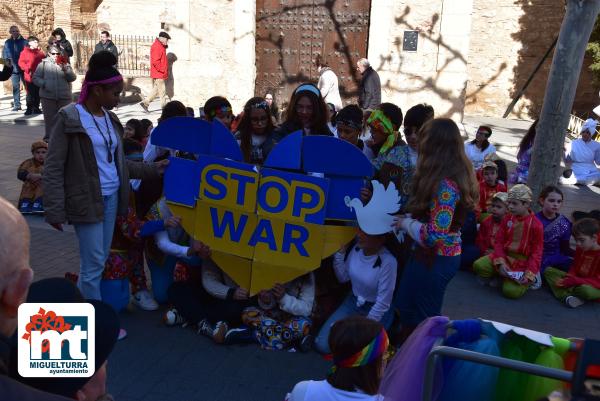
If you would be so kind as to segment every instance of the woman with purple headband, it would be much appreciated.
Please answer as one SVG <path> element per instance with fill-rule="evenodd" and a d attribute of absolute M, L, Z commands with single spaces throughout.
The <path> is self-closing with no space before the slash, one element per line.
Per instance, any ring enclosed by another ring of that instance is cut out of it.
<path fill-rule="evenodd" d="M 113 66 L 118 62 L 112 53 L 105 51 L 95 54 L 91 57 L 78 102 L 62 108 L 54 119 L 43 177 L 45 192 L 46 221 L 56 229 L 63 232 L 63 223 L 73 224 L 78 238 L 81 262 L 78 286 L 86 299 L 101 299 L 100 284 L 105 263 L 108 257 L 117 213 L 126 215 L 129 197 L 129 178 L 157 178 L 169 161 L 163 161 L 153 165 L 125 160 L 122 142 L 123 128 L 117 116 L 109 110 L 117 105 L 123 88 L 123 77 Z"/>

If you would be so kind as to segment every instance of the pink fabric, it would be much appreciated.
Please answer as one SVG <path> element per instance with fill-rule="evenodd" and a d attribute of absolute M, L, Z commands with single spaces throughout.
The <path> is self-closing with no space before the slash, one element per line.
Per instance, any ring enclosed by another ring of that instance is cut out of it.
<path fill-rule="evenodd" d="M 402 346 L 399 351 L 386 368 L 379 392 L 383 396 L 385 401 L 422 401 L 427 357 L 436 341 L 445 337 L 449 318 L 442 316 L 435 316 L 429 318 L 421 323 Z M 437 396 L 441 388 L 441 368 L 437 373 L 435 383 L 434 400 Z"/>
<path fill-rule="evenodd" d="M 123 81 L 122 75 L 118 75 L 104 80 L 98 81 L 90 81 L 84 80 L 83 82 L 78 101 L 79 104 L 83 104 L 87 99 L 89 95 L 89 88 L 96 85 L 111 84 Z"/>

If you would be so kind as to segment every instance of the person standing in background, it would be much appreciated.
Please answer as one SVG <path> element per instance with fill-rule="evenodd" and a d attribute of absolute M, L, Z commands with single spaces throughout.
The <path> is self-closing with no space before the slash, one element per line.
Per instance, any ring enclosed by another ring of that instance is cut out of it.
<path fill-rule="evenodd" d="M 94 54 L 98 53 L 101 51 L 108 51 L 114 55 L 118 61 L 119 54 L 117 46 L 112 42 L 110 33 L 107 31 L 102 31 L 100 35 L 100 41 L 95 45 Z"/>
<path fill-rule="evenodd" d="M 339 91 L 338 78 L 334 71 L 329 66 L 327 61 L 319 58 L 317 60 L 317 68 L 320 75 L 317 85 L 326 103 L 330 103 L 334 105 L 336 110 L 337 111 L 341 110 L 343 106 Z"/>
<path fill-rule="evenodd" d="M 168 64 L 166 50 L 168 46 L 168 42 L 171 38 L 169 34 L 163 31 L 159 33 L 157 38 L 151 47 L 150 62 L 151 60 L 150 67 L 152 82 L 153 83 L 151 91 L 147 98 L 140 103 L 140 105 L 147 113 L 150 102 L 157 96 L 161 99 L 161 109 L 164 107 L 167 101 L 165 81 L 168 79 Z"/>
<path fill-rule="evenodd" d="M 362 75 L 361 81 L 359 87 L 359 106 L 364 110 L 374 110 L 381 104 L 381 87 L 379 75 L 371 66 L 370 62 L 367 59 L 363 58 L 357 62 L 357 69 Z"/>
<path fill-rule="evenodd" d="M 49 44 L 54 44 L 59 47 L 61 52 L 61 56 L 66 59 L 66 64 L 70 63 L 70 57 L 72 57 L 74 53 L 71 43 L 66 39 L 66 34 L 62 28 L 57 28 L 52 31 L 52 36 L 49 41 Z"/>
<path fill-rule="evenodd" d="M 44 52 L 39 47 L 39 42 L 38 38 L 34 36 L 30 36 L 28 39 L 29 46 L 23 49 L 18 62 L 19 67 L 23 71 L 27 94 L 26 101 L 27 107 L 25 115 L 37 114 L 41 114 L 40 105 L 39 87 L 33 83 L 33 75 L 37 67 L 45 57 Z"/>
<path fill-rule="evenodd" d="M 20 84 L 22 81 L 25 86 L 24 76 L 23 71 L 20 69 L 18 64 L 21 53 L 28 43 L 21 35 L 18 27 L 14 25 L 9 28 L 10 38 L 5 41 L 2 55 L 2 59 L 9 59 L 13 67 L 13 71 L 11 76 L 11 80 L 13 89 L 13 106 L 12 111 L 17 111 L 21 110 L 20 91 Z"/>

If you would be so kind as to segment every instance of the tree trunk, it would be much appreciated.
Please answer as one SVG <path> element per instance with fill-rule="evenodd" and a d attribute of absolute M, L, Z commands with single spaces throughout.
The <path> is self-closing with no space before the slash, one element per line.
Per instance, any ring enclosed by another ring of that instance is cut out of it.
<path fill-rule="evenodd" d="M 545 95 L 535 138 L 531 163 L 528 179 L 528 184 L 532 189 L 535 200 L 545 185 L 556 184 L 561 173 L 560 164 L 562 157 L 566 132 L 587 45 L 593 28 L 600 9 L 600 0 L 567 0 L 566 14 L 563 20 L 547 83 Z"/>

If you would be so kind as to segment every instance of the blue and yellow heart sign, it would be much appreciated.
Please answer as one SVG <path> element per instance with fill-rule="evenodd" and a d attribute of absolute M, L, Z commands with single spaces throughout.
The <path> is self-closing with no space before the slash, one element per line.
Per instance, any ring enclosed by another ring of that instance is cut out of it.
<path fill-rule="evenodd" d="M 284 283 L 318 268 L 323 258 L 330 256 L 355 236 L 355 228 L 339 221 L 351 221 L 356 218 L 344 201 L 344 196 L 359 197 L 365 179 L 373 175 L 373 169 L 369 161 L 358 148 L 336 138 L 325 136 L 303 136 L 301 132 L 290 134 L 275 146 L 261 168 L 242 162 L 243 158 L 238 144 L 231 133 L 219 122 L 211 123 L 187 117 L 178 117 L 163 122 L 153 131 L 151 140 L 154 145 L 184 152 L 195 157 L 172 157 L 164 177 L 164 195 L 173 214 L 182 218 L 182 225 L 188 234 L 211 247 L 213 261 L 242 287 L 254 294 L 261 290 L 270 288 L 276 283 Z"/>

